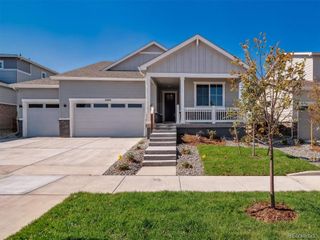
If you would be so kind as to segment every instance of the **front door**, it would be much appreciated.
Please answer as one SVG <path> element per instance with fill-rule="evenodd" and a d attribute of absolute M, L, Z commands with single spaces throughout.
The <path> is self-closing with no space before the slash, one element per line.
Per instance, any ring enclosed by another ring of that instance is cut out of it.
<path fill-rule="evenodd" d="M 173 92 L 165 92 L 164 95 L 164 111 L 165 109 L 164 120 L 166 122 L 175 122 L 175 108 L 176 110 L 175 102 L 176 98 L 175 94 L 177 93 Z"/>

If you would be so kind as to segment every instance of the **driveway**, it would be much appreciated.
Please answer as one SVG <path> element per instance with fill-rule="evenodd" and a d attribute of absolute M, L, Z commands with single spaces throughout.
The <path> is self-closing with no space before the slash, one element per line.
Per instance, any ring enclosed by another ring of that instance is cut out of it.
<path fill-rule="evenodd" d="M 10 141 L 0 143 L 0 175 L 8 174 L 21 175 L 102 175 L 117 159 L 119 154 L 123 154 L 135 144 L 139 141 L 139 138 L 30 138 L 26 139 L 21 139 Z"/>

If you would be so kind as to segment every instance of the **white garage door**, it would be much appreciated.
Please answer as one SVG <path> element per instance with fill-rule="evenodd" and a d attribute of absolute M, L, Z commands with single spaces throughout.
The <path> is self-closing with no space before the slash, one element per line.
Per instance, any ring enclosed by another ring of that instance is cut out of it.
<path fill-rule="evenodd" d="M 33 104 L 29 103 L 27 110 L 27 137 L 42 136 L 59 136 L 59 104 L 38 104 L 40 103 Z"/>
<path fill-rule="evenodd" d="M 144 104 L 140 103 L 127 103 L 79 103 L 75 104 L 74 115 L 74 136 L 81 136 L 96 137 L 105 136 L 128 137 L 144 136 Z"/>

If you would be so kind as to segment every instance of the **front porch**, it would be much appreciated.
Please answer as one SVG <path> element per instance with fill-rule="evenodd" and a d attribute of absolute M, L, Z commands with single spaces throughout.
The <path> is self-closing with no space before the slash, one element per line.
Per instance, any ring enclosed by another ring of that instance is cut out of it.
<path fill-rule="evenodd" d="M 221 75 L 217 76 L 213 76 L 213 74 L 205 74 L 177 76 L 165 76 L 165 74 L 160 76 L 147 76 L 146 83 L 146 99 L 147 103 L 146 106 L 150 106 L 146 111 L 147 124 L 151 126 L 151 122 L 158 123 L 173 122 L 177 124 L 177 127 L 186 128 L 194 128 L 231 127 L 233 122 L 239 120 L 238 109 L 233 106 L 239 97 L 239 88 L 234 88 L 231 81 L 230 75 L 226 76 Z"/>

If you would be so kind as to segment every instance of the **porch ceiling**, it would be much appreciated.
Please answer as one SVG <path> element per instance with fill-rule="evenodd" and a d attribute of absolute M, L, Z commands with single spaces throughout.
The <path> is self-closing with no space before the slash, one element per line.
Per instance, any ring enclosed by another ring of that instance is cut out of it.
<path fill-rule="evenodd" d="M 178 78 L 153 78 L 153 80 L 157 83 L 160 88 L 174 88 L 179 87 L 180 79 Z"/>

